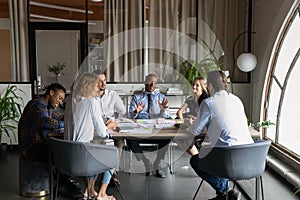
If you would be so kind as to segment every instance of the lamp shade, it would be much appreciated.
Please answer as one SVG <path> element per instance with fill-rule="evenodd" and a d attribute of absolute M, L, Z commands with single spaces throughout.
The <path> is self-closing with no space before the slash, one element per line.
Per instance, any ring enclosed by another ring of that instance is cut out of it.
<path fill-rule="evenodd" d="M 257 61 L 256 56 L 251 53 L 244 53 L 240 55 L 237 60 L 237 65 L 240 70 L 244 72 L 249 72 L 253 70 L 256 66 L 257 65 Z"/>
<path fill-rule="evenodd" d="M 102 0 L 90 0 L 93 2 L 100 2 L 104 0 Z"/>

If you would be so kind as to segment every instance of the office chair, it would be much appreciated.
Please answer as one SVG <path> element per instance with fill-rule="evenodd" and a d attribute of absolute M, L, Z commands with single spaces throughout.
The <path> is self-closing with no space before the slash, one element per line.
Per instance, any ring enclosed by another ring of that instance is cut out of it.
<path fill-rule="evenodd" d="M 256 189 L 255 198 L 258 199 L 258 192 L 259 188 L 258 183 L 260 180 L 261 188 L 262 199 L 264 199 L 263 188 L 262 175 L 265 169 L 266 159 L 267 154 L 271 143 L 271 141 L 267 140 L 259 140 L 252 144 L 230 146 L 220 147 L 213 147 L 209 153 L 205 157 L 201 158 L 200 166 L 202 170 L 213 175 L 221 177 L 226 178 L 234 182 L 233 190 L 236 184 L 236 181 L 249 179 L 256 178 Z M 193 198 L 195 199 L 200 188 L 203 182 L 203 178 Z M 200 151 L 210 150 L 206 147 L 202 147 Z M 225 198 L 228 199 L 228 192 Z M 227 185 L 227 192 L 229 186 Z"/>
<path fill-rule="evenodd" d="M 57 199 L 57 191 L 59 179 L 59 174 L 62 173 L 66 175 L 77 177 L 85 177 L 85 183 L 87 183 L 89 176 L 92 176 L 110 169 L 118 167 L 118 149 L 113 146 L 109 146 L 98 144 L 69 141 L 55 138 L 49 138 L 50 178 L 50 199 L 53 200 L 53 170 L 56 169 L 57 173 L 55 199 Z M 123 198 L 118 186 L 117 188 L 122 200 Z"/>

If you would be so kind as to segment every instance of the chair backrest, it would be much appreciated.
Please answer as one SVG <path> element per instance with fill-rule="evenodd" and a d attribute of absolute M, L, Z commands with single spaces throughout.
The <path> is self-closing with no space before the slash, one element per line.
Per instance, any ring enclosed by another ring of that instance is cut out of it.
<path fill-rule="evenodd" d="M 266 158 L 271 142 L 272 141 L 266 140 L 259 140 L 252 144 L 240 145 L 221 147 L 216 147 L 212 148 L 208 155 L 203 158 L 203 165 L 200 167 L 205 171 L 212 174 L 232 180 L 239 180 L 248 179 L 260 176 L 265 171 Z"/>
<path fill-rule="evenodd" d="M 118 167 L 118 149 L 113 146 L 109 146 L 98 144 L 69 141 L 55 138 L 50 138 L 49 143 L 49 148 L 51 156 L 50 158 L 53 163 L 59 172 L 72 176 L 92 176 L 110 169 Z"/>

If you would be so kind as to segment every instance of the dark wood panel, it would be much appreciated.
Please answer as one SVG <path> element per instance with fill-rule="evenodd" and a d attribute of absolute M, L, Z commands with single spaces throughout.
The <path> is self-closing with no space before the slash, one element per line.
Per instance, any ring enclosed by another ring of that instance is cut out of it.
<path fill-rule="evenodd" d="M 50 4 L 63 6 L 76 7 L 85 6 L 85 0 L 32 0 L 35 2 L 45 3 Z M 99 6 L 103 7 L 104 5 L 104 1 L 99 2 L 95 3 L 97 2 L 93 2 L 90 0 L 88 2 L 89 5 L 94 6 Z M 0 0 L 0 1 L 4 1 L 2 0 Z"/>
<path fill-rule="evenodd" d="M 0 4 L 0 18 L 9 18 L 9 10 L 8 5 L 4 5 Z"/>
<path fill-rule="evenodd" d="M 30 6 L 30 12 L 33 14 L 49 16 L 53 17 L 69 19 L 76 20 L 84 20 L 85 18 L 85 14 L 57 9 L 46 8 L 38 6 Z M 58 0 L 34 0 L 34 2 L 44 3 L 54 5 L 68 7 L 72 8 L 83 9 L 85 10 L 85 0 L 70 0 L 66 1 Z M 103 20 L 104 18 L 104 1 L 96 3 L 89 0 L 88 3 L 88 9 L 93 11 L 95 13 L 89 15 L 89 20 Z M 8 0 L 0 0 L 0 18 L 9 18 L 9 11 Z"/>

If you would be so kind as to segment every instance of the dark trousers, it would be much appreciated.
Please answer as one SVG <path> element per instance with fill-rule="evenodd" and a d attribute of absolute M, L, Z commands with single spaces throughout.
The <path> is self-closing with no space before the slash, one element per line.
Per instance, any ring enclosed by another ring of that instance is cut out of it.
<path fill-rule="evenodd" d="M 167 147 L 164 147 L 169 144 L 170 140 L 165 140 L 165 139 L 163 140 L 127 140 L 127 144 L 128 144 L 130 149 L 134 152 L 136 157 L 138 161 L 143 160 L 144 162 L 145 156 L 143 153 L 143 150 L 141 146 L 140 147 L 140 143 L 147 143 L 154 144 L 158 144 L 158 147 L 156 160 L 158 163 L 156 164 L 159 164 L 162 159 L 163 161 L 166 151 L 167 151 Z"/>
<path fill-rule="evenodd" d="M 195 172 L 199 175 L 198 176 L 202 178 L 208 183 L 216 190 L 216 194 L 218 195 L 222 195 L 226 194 L 226 187 L 228 183 L 228 179 L 216 176 L 209 173 L 203 170 L 201 166 L 205 164 L 205 159 L 200 159 L 198 154 L 193 156 L 192 156 L 190 160 L 190 163 Z M 206 159 L 208 159 L 207 156 Z M 215 158 L 210 158 L 213 159 Z M 223 166 L 218 166 L 221 167 Z"/>
<path fill-rule="evenodd" d="M 32 161 L 36 161 L 46 163 L 50 162 L 49 161 L 48 143 L 38 143 L 40 144 L 36 144 L 29 149 L 28 148 L 25 154 L 22 153 L 22 156 L 26 159 Z"/>

